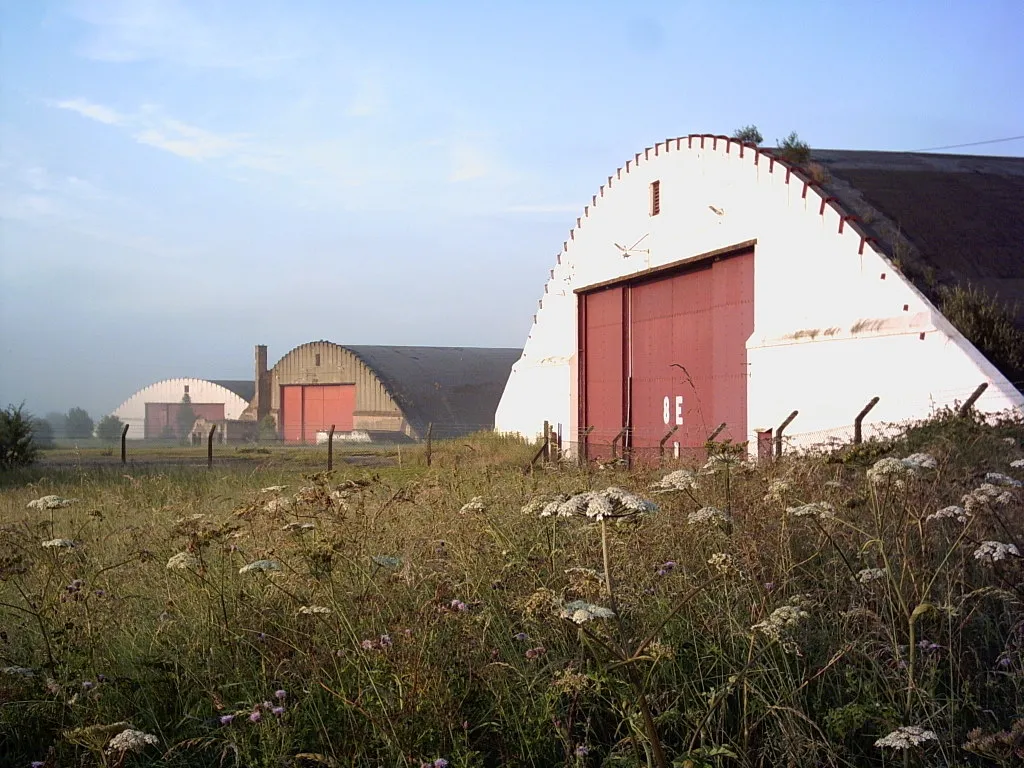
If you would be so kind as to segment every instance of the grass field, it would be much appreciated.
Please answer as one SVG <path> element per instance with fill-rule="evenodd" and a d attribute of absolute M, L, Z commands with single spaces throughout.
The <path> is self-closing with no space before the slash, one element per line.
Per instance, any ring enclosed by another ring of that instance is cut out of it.
<path fill-rule="evenodd" d="M 1024 427 L 941 417 L 889 445 L 867 445 L 835 457 L 803 456 L 751 467 L 725 447 L 703 468 L 634 471 L 554 466 L 524 474 L 532 446 L 485 436 L 436 447 L 431 468 L 415 448 L 387 467 L 339 466 L 329 475 L 283 451 L 214 466 L 95 467 L 71 457 L 0 477 L 0 764 L 15 766 L 573 766 L 1020 765 L 1024 759 L 1024 615 L 1022 605 Z"/>

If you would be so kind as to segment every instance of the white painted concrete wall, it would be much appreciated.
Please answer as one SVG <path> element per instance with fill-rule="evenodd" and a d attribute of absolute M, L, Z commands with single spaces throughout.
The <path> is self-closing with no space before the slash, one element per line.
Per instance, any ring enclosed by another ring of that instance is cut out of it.
<path fill-rule="evenodd" d="M 935 408 L 966 399 L 982 381 L 990 385 L 976 405 L 985 413 L 1024 408 L 1024 398 L 893 266 L 848 224 L 840 234 L 840 214 L 828 204 L 821 213 L 822 197 L 793 173 L 787 183 L 786 166 L 760 155 L 747 147 L 742 158 L 738 145 L 706 138 L 702 150 L 699 137 L 664 142 L 634 158 L 602 187 L 570 233 L 547 284 L 521 359 L 515 365 L 496 413 L 496 430 L 538 436 L 544 419 L 562 425 L 567 440 L 574 440 L 578 430 L 576 381 L 577 313 L 576 289 L 755 239 L 755 329 L 747 343 L 750 377 L 748 389 L 748 436 L 753 443 L 756 429 L 776 427 L 794 408 L 801 413 L 786 431 L 798 446 L 818 442 L 822 432 L 848 430 L 856 414 L 874 395 L 882 398 L 865 423 L 867 427 L 929 416 Z M 661 181 L 661 214 L 649 216 L 649 184 Z M 642 240 L 628 257 L 614 245 L 630 246 Z"/>
<path fill-rule="evenodd" d="M 119 406 L 113 413 L 130 427 L 125 438 L 133 440 L 140 440 L 144 438 L 145 417 L 145 403 L 175 403 L 180 402 L 185 392 L 185 385 L 189 387 L 188 395 L 193 403 L 223 403 L 225 407 L 225 418 L 229 420 L 238 419 L 248 404 L 244 399 L 226 388 L 212 382 L 195 378 L 176 378 L 162 381 L 151 385 L 139 391 Z"/>

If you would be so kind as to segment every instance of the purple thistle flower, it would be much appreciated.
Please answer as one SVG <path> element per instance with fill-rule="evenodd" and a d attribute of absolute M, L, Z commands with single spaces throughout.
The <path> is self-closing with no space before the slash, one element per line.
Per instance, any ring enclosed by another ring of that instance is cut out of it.
<path fill-rule="evenodd" d="M 262 715 L 258 710 L 254 710 L 249 716 L 249 721 L 253 723 L 258 723 L 262 719 Z"/>
<path fill-rule="evenodd" d="M 451 609 L 461 612 L 464 612 L 468 610 L 468 608 L 466 604 L 460 600 L 456 599 L 453 599 L 450 604 Z"/>
<path fill-rule="evenodd" d="M 586 756 L 589 752 L 589 748 L 585 745 L 581 744 L 576 747 L 575 752 L 575 757 L 582 757 Z"/>
<path fill-rule="evenodd" d="M 284 700 L 287 696 L 287 692 L 283 689 L 278 689 L 280 690 L 275 691 L 274 695 L 276 699 L 280 700 Z"/>
<path fill-rule="evenodd" d="M 225 714 L 227 715 L 222 715 L 219 719 L 220 724 L 225 726 L 231 724 L 236 715 L 233 714 Z"/>
<path fill-rule="evenodd" d="M 384 648 L 391 647 L 393 644 L 391 637 L 387 634 L 380 635 L 379 642 L 379 647 Z"/>
<path fill-rule="evenodd" d="M 666 576 L 668 572 L 667 570 L 662 568 L 657 571 L 656 575 L 660 577 Z"/>
<path fill-rule="evenodd" d="M 998 665 L 1005 668 L 1011 665 L 1012 661 L 1008 656 L 1004 656 L 997 661 Z"/>
<path fill-rule="evenodd" d="M 279 717 L 283 715 L 286 709 L 282 706 L 276 706 L 271 709 L 272 714 Z"/>
<path fill-rule="evenodd" d="M 42 768 L 46 765 L 44 761 L 32 761 L 30 765 L 30 768 Z"/>
<path fill-rule="evenodd" d="M 447 760 L 443 758 L 437 758 L 433 763 L 433 768 L 446 768 L 449 764 Z"/>
<path fill-rule="evenodd" d="M 101 683 L 106 682 L 107 680 L 106 676 L 103 674 L 98 674 L 97 677 L 97 681 Z"/>
<path fill-rule="evenodd" d="M 524 632 L 519 632 L 514 635 L 513 638 L 518 641 L 529 641 L 529 636 Z"/>
<path fill-rule="evenodd" d="M 92 689 L 96 685 L 91 681 L 85 680 L 87 681 L 83 681 L 82 686 L 83 690 L 88 691 Z"/>

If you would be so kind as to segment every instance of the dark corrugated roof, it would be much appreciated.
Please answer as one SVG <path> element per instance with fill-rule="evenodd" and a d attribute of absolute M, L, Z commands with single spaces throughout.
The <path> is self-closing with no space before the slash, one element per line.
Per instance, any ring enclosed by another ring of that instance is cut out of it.
<path fill-rule="evenodd" d="M 255 383 L 251 380 L 208 380 L 213 383 L 225 388 L 236 394 L 247 402 L 251 402 L 255 395 Z"/>
<path fill-rule="evenodd" d="M 1010 304 L 1019 303 L 1017 323 L 1024 328 L 1024 158 L 859 151 L 813 150 L 810 161 L 824 167 L 831 178 L 824 181 L 823 188 L 874 232 L 885 251 L 898 259 L 901 271 L 933 300 L 937 286 L 970 283 L 984 288 Z"/>
<path fill-rule="evenodd" d="M 371 369 L 390 393 L 419 437 L 424 437 L 428 424 L 433 424 L 433 437 L 454 437 L 480 430 L 493 429 L 495 412 L 513 365 L 521 355 L 522 349 L 498 348 L 427 347 L 404 346 L 344 346 Z"/>

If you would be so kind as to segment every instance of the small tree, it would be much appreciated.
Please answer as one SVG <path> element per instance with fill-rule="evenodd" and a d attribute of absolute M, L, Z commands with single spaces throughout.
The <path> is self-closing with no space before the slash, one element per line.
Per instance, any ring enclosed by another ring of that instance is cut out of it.
<path fill-rule="evenodd" d="M 48 419 L 32 419 L 32 427 L 33 441 L 39 449 L 49 449 L 55 447 L 54 434 L 54 429 Z"/>
<path fill-rule="evenodd" d="M 177 412 L 176 418 L 177 436 L 182 439 L 186 439 L 195 423 L 197 416 L 192 406 L 191 399 L 189 395 L 185 393 L 182 398 L 180 406 Z"/>
<path fill-rule="evenodd" d="M 793 165 L 802 166 L 806 164 L 810 158 L 810 148 L 808 144 L 800 139 L 797 133 L 793 130 L 784 140 L 776 142 L 777 148 L 777 155 L 783 160 Z"/>
<path fill-rule="evenodd" d="M 116 415 L 110 414 L 102 418 L 97 425 L 95 432 L 97 438 L 106 442 L 115 442 L 119 441 L 124 424 Z"/>
<path fill-rule="evenodd" d="M 48 412 L 43 419 L 51 426 L 54 437 L 58 438 L 66 436 L 67 428 L 67 417 L 65 413 L 55 412 Z"/>
<path fill-rule="evenodd" d="M 745 143 L 759 145 L 763 142 L 763 137 L 756 125 L 750 124 L 734 131 L 732 138 Z"/>
<path fill-rule="evenodd" d="M 66 434 L 68 438 L 75 439 L 83 439 L 92 437 L 94 429 L 94 421 L 85 410 L 79 407 L 74 407 L 68 411 L 66 418 Z"/>
<path fill-rule="evenodd" d="M 24 412 L 23 405 L 16 406 L 10 405 L 0 413 L 0 470 L 5 470 L 30 465 L 37 459 L 38 449 L 33 439 L 33 420 L 30 414 Z"/>

